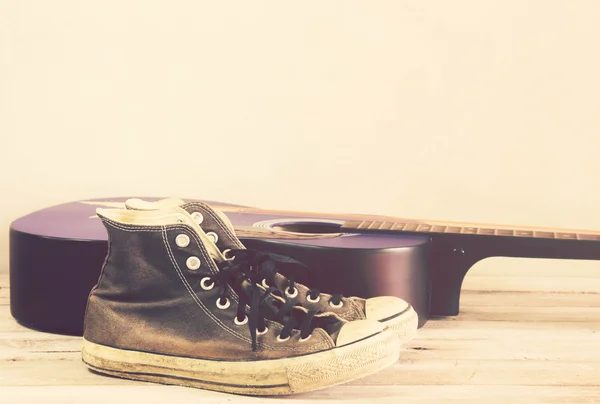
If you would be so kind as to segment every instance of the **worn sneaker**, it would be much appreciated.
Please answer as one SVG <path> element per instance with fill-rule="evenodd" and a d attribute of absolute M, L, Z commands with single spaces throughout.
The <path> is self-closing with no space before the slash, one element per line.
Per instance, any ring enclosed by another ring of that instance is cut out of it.
<path fill-rule="evenodd" d="M 400 351 L 400 341 L 380 323 L 370 320 L 346 321 L 333 313 L 324 313 L 298 306 L 274 294 L 275 287 L 265 289 L 259 285 L 256 271 L 226 259 L 189 213 L 181 208 L 146 211 L 115 209 L 96 209 L 108 233 L 108 252 L 97 284 L 90 293 L 85 315 L 82 354 L 82 361 L 94 371 L 123 378 L 193 387 L 247 395 L 276 395 L 306 392 L 346 382 L 371 374 L 396 362 Z"/>
<path fill-rule="evenodd" d="M 348 321 L 367 319 L 377 321 L 389 328 L 404 342 L 416 337 L 418 325 L 418 315 L 412 306 L 402 299 L 394 296 L 382 296 L 365 299 L 358 297 L 345 297 L 340 294 L 327 294 L 299 283 L 286 271 L 287 277 L 277 272 L 285 267 L 304 266 L 296 260 L 267 252 L 246 249 L 237 236 L 231 223 L 224 213 L 200 201 L 185 203 L 182 199 L 170 198 L 152 202 L 134 198 L 125 201 L 126 209 L 150 211 L 163 208 L 180 207 L 187 211 L 204 230 L 211 240 L 224 255 L 238 263 L 260 267 L 261 284 L 265 289 L 273 285 L 289 300 L 308 309 L 334 313 Z"/>

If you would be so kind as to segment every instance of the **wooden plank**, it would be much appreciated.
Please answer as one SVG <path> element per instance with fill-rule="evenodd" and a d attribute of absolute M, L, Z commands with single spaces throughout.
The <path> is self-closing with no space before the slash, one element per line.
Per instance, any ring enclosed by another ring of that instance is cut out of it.
<path fill-rule="evenodd" d="M 22 348 L 28 348 L 39 343 L 63 343 L 61 342 L 67 343 L 70 341 L 79 341 L 81 337 L 55 334 L 36 331 L 22 326 L 20 330 L 12 332 L 0 332 L 0 350 L 4 347 L 9 348 L 19 347 Z"/>
<path fill-rule="evenodd" d="M 292 397 L 294 403 L 326 404 L 365 401 L 376 403 L 468 403 L 485 404 L 508 403 L 537 403 L 548 404 L 567 403 L 572 404 L 596 402 L 600 397 L 600 389 L 595 387 L 549 386 L 538 387 L 532 386 L 504 386 L 500 387 L 490 386 L 387 386 L 367 387 L 351 385 L 344 385 Z M 112 402 L 127 403 L 142 402 L 146 404 L 187 404 L 194 402 L 209 404 L 219 404 L 228 402 L 243 403 L 290 403 L 290 397 L 259 398 L 242 396 L 233 396 L 216 392 L 173 386 L 163 386 L 142 383 L 138 385 L 116 386 L 72 386 L 26 387 L 6 387 L 2 389 L 3 403 L 10 404 L 16 403 L 31 404 L 77 403 L 82 402 L 93 404 L 104 404 Z"/>
<path fill-rule="evenodd" d="M 10 289 L 8 285 L 8 281 L 7 276 L 3 275 L 0 275 L 0 305 L 8 305 L 9 303 Z"/>
<path fill-rule="evenodd" d="M 81 347 L 82 343 L 81 338 L 47 339 L 15 338 L 10 339 L 5 337 L 0 339 L 0 363 L 14 361 L 37 360 L 42 360 L 46 358 L 51 358 L 54 360 L 72 360 L 74 352 L 78 357 L 81 351 Z"/>
<path fill-rule="evenodd" d="M 600 323 L 596 322 L 561 322 L 557 321 L 549 322 L 494 321 L 485 319 L 478 321 L 473 320 L 469 321 L 462 321 L 458 320 L 461 315 L 454 317 L 431 318 L 423 327 L 418 330 L 418 338 L 428 338 L 440 336 L 445 339 L 454 338 L 459 338 L 464 339 L 470 336 L 491 338 L 505 334 L 512 334 L 516 333 L 523 336 L 530 335 L 536 337 L 537 333 L 548 333 L 566 338 L 577 338 L 587 335 L 595 335 L 600 332 Z"/>
<path fill-rule="evenodd" d="M 4 360 L 0 361 L 0 386 L 71 386 L 94 385 L 135 385 L 136 381 L 131 381 L 114 377 L 109 377 L 97 374 L 88 370 L 81 360 L 81 355 L 77 353 L 64 354 L 66 353 L 55 354 L 49 353 L 43 358 L 35 359 L 23 357 L 16 358 L 13 360 Z"/>
<path fill-rule="evenodd" d="M 481 261 L 475 264 L 469 271 L 467 276 L 486 276 L 519 277 L 523 276 L 534 277 L 554 277 L 577 278 L 600 278 L 600 261 L 582 260 L 537 259 L 526 258 L 493 257 Z"/>
<path fill-rule="evenodd" d="M 380 403 L 474 403 L 480 404 L 511 403 L 588 403 L 600 397 L 600 387 L 546 386 L 481 386 L 423 385 L 401 386 L 377 386 L 377 389 L 353 385 L 343 385 L 305 395 L 307 399 L 297 401 L 311 403 L 320 402 L 320 399 L 327 400 L 321 402 L 348 402 L 345 400 L 356 400 Z"/>
<path fill-rule="evenodd" d="M 432 319 L 418 331 L 417 337 L 407 345 L 409 351 L 402 356 L 409 360 L 441 359 L 504 360 L 532 360 L 549 361 L 550 364 L 556 361 L 575 361 L 600 363 L 600 352 L 597 348 L 600 344 L 600 322 L 515 321 L 479 321 L 473 320 L 461 321 L 453 317 L 444 319 Z"/>
<path fill-rule="evenodd" d="M 454 319 L 457 321 L 478 321 L 482 320 L 489 321 L 545 322 L 588 322 L 600 323 L 600 307 L 537 307 L 479 306 L 461 305 L 460 314 Z"/>
<path fill-rule="evenodd" d="M 554 362 L 546 360 L 468 360 L 464 359 L 448 360 L 407 357 L 401 359 L 398 364 L 391 368 L 353 383 L 364 385 L 458 384 L 505 385 L 597 385 L 599 381 L 598 376 L 598 363 L 571 361 Z M 72 354 L 71 358 L 54 359 L 52 354 L 43 360 L 16 360 L 12 362 L 4 362 L 0 370 L 0 385 L 30 385 L 34 386 L 47 385 L 72 385 L 105 384 L 110 385 L 134 382 L 104 376 L 89 372 L 81 362 L 78 354 Z"/>
<path fill-rule="evenodd" d="M 597 349 L 600 344 L 600 340 L 596 335 L 592 338 L 581 338 L 554 339 L 550 337 L 545 340 L 537 338 L 540 333 L 533 336 L 524 337 L 518 333 L 511 334 L 501 333 L 493 338 L 477 338 L 470 336 L 466 339 L 445 339 L 440 336 L 436 339 L 428 339 L 421 337 L 409 343 L 406 350 L 402 355 L 403 361 L 414 361 L 440 359 L 449 360 L 529 360 L 552 361 L 564 361 L 591 362 L 600 363 L 600 350 Z"/>
<path fill-rule="evenodd" d="M 400 359 L 398 363 L 377 373 L 350 383 L 350 385 L 375 386 L 386 385 L 486 385 L 569 386 L 600 386 L 600 362 L 562 360 L 558 361 L 546 360 L 533 360 L 437 359 L 418 358 L 414 356 Z M 73 353 L 71 358 L 54 360 L 50 354 L 46 360 L 17 360 L 10 362 L 3 361 L 0 367 L 0 386 L 74 386 L 102 384 L 107 385 L 136 384 L 135 382 L 97 374 L 89 371 L 81 361 L 78 354 Z"/>
<path fill-rule="evenodd" d="M 583 362 L 567 360 L 556 361 L 542 360 L 512 360 L 458 359 L 453 360 L 441 359 L 421 359 L 402 358 L 392 367 L 349 384 L 358 385 L 482 385 L 565 386 L 600 386 L 600 362 Z"/>
<path fill-rule="evenodd" d="M 526 307 L 600 307 L 600 293 L 540 292 L 518 291 L 492 291 L 466 290 L 461 293 L 461 301 L 462 305 L 480 307 L 490 306 L 509 307 L 513 306 L 525 308 Z"/>
<path fill-rule="evenodd" d="M 568 278 L 563 276 L 559 277 L 547 277 L 521 276 L 517 277 L 499 276 L 478 276 L 472 277 L 467 275 L 464 280 L 462 287 L 463 291 L 473 290 L 478 291 L 515 291 L 538 292 L 580 293 L 600 293 L 600 278 Z"/>

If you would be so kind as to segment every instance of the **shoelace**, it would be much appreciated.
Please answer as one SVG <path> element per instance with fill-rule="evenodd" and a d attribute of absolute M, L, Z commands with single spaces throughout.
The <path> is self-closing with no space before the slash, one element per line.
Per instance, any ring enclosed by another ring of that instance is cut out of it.
<path fill-rule="evenodd" d="M 215 286 L 220 288 L 219 304 L 225 306 L 228 301 L 228 285 L 236 292 L 239 297 L 236 318 L 239 325 L 247 319 L 252 340 L 252 350 L 257 351 L 257 332 L 261 334 L 266 331 L 265 317 L 284 325 L 278 338 L 281 342 L 287 340 L 291 335 L 292 329 L 299 329 L 302 341 L 308 339 L 316 327 L 313 321 L 315 315 L 320 312 L 316 310 L 304 311 L 295 306 L 293 301 L 284 298 L 284 302 L 275 299 L 272 294 L 277 294 L 279 290 L 275 287 L 271 287 L 264 291 L 257 285 L 259 278 L 257 267 L 252 265 L 250 261 L 240 260 L 234 262 L 230 260 L 218 264 L 220 271 L 216 273 L 204 273 L 199 275 L 203 276 L 202 281 L 209 288 Z M 265 314 L 265 305 L 270 305 L 277 310 L 272 314 Z M 250 283 L 244 287 L 244 282 Z"/>
<path fill-rule="evenodd" d="M 228 249 L 226 254 L 229 259 L 236 262 L 243 262 L 259 269 L 257 273 L 259 282 L 266 281 L 270 289 L 275 288 L 281 292 L 287 301 L 286 290 L 289 295 L 294 293 L 296 281 L 293 272 L 302 271 L 310 276 L 311 272 L 305 264 L 290 257 L 253 249 Z M 285 276 L 289 283 L 286 288 L 282 289 L 276 288 L 274 278 L 279 271 L 285 271 Z M 331 295 L 329 302 L 336 306 L 340 304 L 344 294 L 336 293 Z M 312 301 L 321 295 L 321 290 L 314 288 L 308 290 L 307 295 Z"/>

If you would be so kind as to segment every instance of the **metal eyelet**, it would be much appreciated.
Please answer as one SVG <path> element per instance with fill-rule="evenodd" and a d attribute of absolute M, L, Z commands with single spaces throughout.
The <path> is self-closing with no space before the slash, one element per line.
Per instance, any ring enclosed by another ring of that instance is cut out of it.
<path fill-rule="evenodd" d="M 284 342 L 290 339 L 290 338 L 289 334 L 286 338 L 283 338 L 282 340 L 281 335 L 278 335 L 276 339 L 279 342 Z"/>
<path fill-rule="evenodd" d="M 176 237 L 175 242 L 178 247 L 184 248 L 188 246 L 190 242 L 190 237 L 185 234 L 180 234 Z"/>
<path fill-rule="evenodd" d="M 261 284 L 265 289 L 268 289 L 269 287 L 270 286 L 266 283 L 266 279 L 262 279 Z"/>
<path fill-rule="evenodd" d="M 311 303 L 315 303 L 319 302 L 321 297 L 320 296 L 319 294 L 315 299 L 312 299 L 309 293 L 306 298 L 307 301 Z"/>
<path fill-rule="evenodd" d="M 207 232 L 206 235 L 209 239 L 210 238 L 213 243 L 216 244 L 218 240 L 218 235 L 214 232 Z"/>
<path fill-rule="evenodd" d="M 298 294 L 298 290 L 297 288 L 293 288 L 293 293 L 289 293 L 289 288 L 286 288 L 285 293 L 285 295 L 289 298 L 295 298 Z"/>
<path fill-rule="evenodd" d="M 222 304 L 220 303 L 221 299 L 220 297 L 216 302 L 216 306 L 220 309 L 227 309 L 230 305 L 230 300 L 226 298 L 225 299 L 226 303 L 224 304 Z"/>
<path fill-rule="evenodd" d="M 203 215 L 199 212 L 195 212 L 191 213 L 191 216 L 198 225 L 200 225 L 203 221 Z"/>
<path fill-rule="evenodd" d="M 192 256 L 186 260 L 186 265 L 188 269 L 193 270 L 197 270 L 201 265 L 200 259 L 198 257 Z"/>
<path fill-rule="evenodd" d="M 228 256 L 228 255 L 231 251 L 231 249 L 224 249 L 222 253 L 225 258 L 226 259 L 230 261 L 235 259 L 235 256 L 229 257 Z"/>
<path fill-rule="evenodd" d="M 200 285 L 202 289 L 207 291 L 213 289 L 213 288 L 215 284 L 214 282 L 211 282 L 210 286 L 205 283 L 212 280 L 208 277 L 206 277 L 201 280 Z"/>
<path fill-rule="evenodd" d="M 334 308 L 339 308 L 343 306 L 343 302 L 341 301 L 337 304 L 335 304 L 330 301 L 329 302 L 330 306 Z"/>
<path fill-rule="evenodd" d="M 310 334 L 305 338 L 301 338 L 300 337 L 299 342 L 304 342 L 311 338 L 312 336 L 312 334 Z"/>
<path fill-rule="evenodd" d="M 268 328 L 265 326 L 264 330 L 262 332 L 257 330 L 256 333 L 258 335 L 263 335 L 267 333 L 268 332 Z"/>
<path fill-rule="evenodd" d="M 234 323 L 239 326 L 246 324 L 248 321 L 248 317 L 246 316 L 243 317 L 245 318 L 241 321 L 239 321 L 237 317 L 238 316 L 234 317 Z"/>

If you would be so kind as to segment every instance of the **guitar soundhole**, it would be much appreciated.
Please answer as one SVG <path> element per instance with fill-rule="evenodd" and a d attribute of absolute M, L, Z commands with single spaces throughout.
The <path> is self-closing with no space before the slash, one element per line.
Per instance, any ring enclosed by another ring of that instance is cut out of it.
<path fill-rule="evenodd" d="M 341 228 L 341 224 L 336 223 L 318 222 L 311 222 L 307 221 L 305 222 L 300 222 L 278 223 L 271 226 L 272 229 L 276 231 L 299 233 L 316 234 L 330 234 L 339 233 Z"/>

